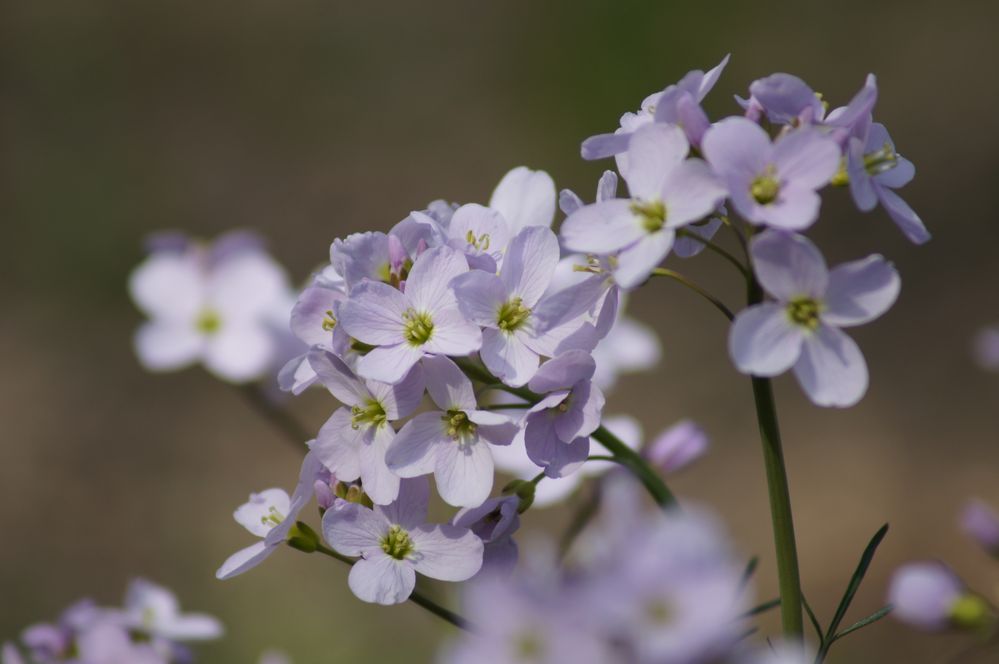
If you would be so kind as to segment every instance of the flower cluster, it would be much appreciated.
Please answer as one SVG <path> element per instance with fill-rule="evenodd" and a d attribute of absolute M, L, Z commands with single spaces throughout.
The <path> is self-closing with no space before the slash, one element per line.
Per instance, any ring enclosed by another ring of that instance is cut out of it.
<path fill-rule="evenodd" d="M 36 624 L 25 629 L 18 645 L 11 643 L 4 644 L 0 661 L 4 664 L 56 664 L 62 662 L 77 664 L 157 664 L 188 663 L 194 661 L 194 653 L 184 644 L 215 639 L 223 635 L 222 625 L 213 617 L 198 613 L 182 613 L 176 598 L 169 590 L 143 579 L 136 579 L 129 586 L 122 606 L 113 608 L 100 607 L 91 600 L 82 600 L 67 608 L 55 623 Z"/>

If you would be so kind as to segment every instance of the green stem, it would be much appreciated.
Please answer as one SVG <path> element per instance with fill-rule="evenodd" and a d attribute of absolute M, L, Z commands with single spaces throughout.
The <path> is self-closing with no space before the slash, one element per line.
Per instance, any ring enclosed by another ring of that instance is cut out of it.
<path fill-rule="evenodd" d="M 753 376 L 752 385 L 763 450 L 774 536 L 781 603 L 782 628 L 785 638 L 800 641 L 803 629 L 801 586 L 788 482 L 771 380 L 767 378 Z M 748 298 L 750 306 L 763 301 L 763 292 L 758 282 L 754 278 L 750 284 Z"/>
<path fill-rule="evenodd" d="M 415 589 L 408 599 L 415 604 L 439 617 L 457 627 L 464 630 L 471 631 L 471 624 L 465 619 L 459 615 L 439 605 Z M 319 543 L 316 549 L 317 552 L 322 553 L 339 561 L 352 566 L 356 561 L 340 554 L 333 550 Z"/>
<path fill-rule="evenodd" d="M 706 290 L 678 272 L 665 268 L 655 268 L 652 272 L 652 276 L 658 276 L 670 278 L 680 283 L 700 295 L 717 308 L 730 321 L 734 320 L 734 315 L 726 305 Z"/>
<path fill-rule="evenodd" d="M 678 236 L 687 238 L 700 243 L 707 249 L 722 257 L 733 265 L 738 269 L 745 279 L 749 279 L 751 275 L 746 266 L 736 257 L 728 251 L 716 243 L 703 237 L 692 231 L 685 229 L 680 229 L 676 232 Z"/>

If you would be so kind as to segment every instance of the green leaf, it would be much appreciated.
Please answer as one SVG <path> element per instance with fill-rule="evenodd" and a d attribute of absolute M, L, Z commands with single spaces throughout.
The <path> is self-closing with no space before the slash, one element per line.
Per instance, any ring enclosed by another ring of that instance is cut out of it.
<path fill-rule="evenodd" d="M 820 623 L 804 595 L 802 597 L 803 606 L 807 614 L 819 640 L 820 648 L 824 645 L 824 635 Z"/>
<path fill-rule="evenodd" d="M 893 609 L 892 605 L 887 605 L 871 615 L 856 622 L 835 635 L 831 641 L 835 641 L 847 635 L 879 620 L 888 615 Z"/>
<path fill-rule="evenodd" d="M 765 602 L 754 607 L 743 614 L 742 617 L 751 617 L 765 612 L 781 605 L 781 598 L 775 598 L 775 599 Z"/>
<path fill-rule="evenodd" d="M 759 563 L 759 556 L 753 556 L 748 562 L 741 578 L 740 584 L 739 586 L 740 590 L 744 589 L 748 584 L 755 573 Z"/>

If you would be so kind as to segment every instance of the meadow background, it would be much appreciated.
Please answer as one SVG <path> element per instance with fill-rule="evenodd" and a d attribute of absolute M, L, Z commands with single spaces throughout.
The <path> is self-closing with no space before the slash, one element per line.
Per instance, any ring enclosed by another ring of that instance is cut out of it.
<path fill-rule="evenodd" d="M 957 532 L 954 516 L 969 495 L 999 504 L 999 374 L 984 374 L 971 361 L 969 340 L 981 325 L 999 320 L 999 186 L 999 124 L 996 120 L 999 5 L 987 2 L 611 2 L 592 0 L 424 2 L 9 0 L 0 5 L 0 302 L 0 639 L 84 596 L 115 603 L 134 574 L 175 588 L 186 606 L 221 616 L 228 638 L 203 650 L 205 663 L 248 663 L 270 646 L 288 652 L 296 662 L 425 661 L 447 629 L 412 605 L 386 609 L 364 605 L 350 596 L 341 565 L 287 550 L 247 576 L 222 584 L 212 574 L 229 553 L 251 541 L 229 515 L 251 490 L 293 483 L 301 457 L 229 387 L 196 370 L 165 376 L 146 375 L 131 354 L 131 335 L 140 319 L 127 299 L 124 280 L 141 257 L 144 235 L 172 227 L 208 237 L 235 226 L 259 230 L 297 281 L 325 260 L 331 239 L 358 230 L 385 229 L 434 198 L 484 202 L 502 174 L 520 163 L 550 171 L 558 184 L 590 195 L 606 163 L 585 163 L 577 157 L 581 138 L 616 127 L 618 115 L 691 69 L 712 67 L 729 51 L 733 60 L 706 105 L 714 116 L 738 111 L 731 96 L 774 70 L 799 74 L 837 106 L 859 89 L 868 71 L 877 72 L 882 94 L 876 112 L 919 173 L 904 194 L 936 236 L 925 248 L 910 245 L 882 212 L 858 214 L 843 191 L 829 191 L 814 236 L 832 264 L 880 251 L 896 262 L 903 276 L 902 299 L 884 319 L 855 331 L 871 367 L 872 387 L 860 406 L 843 412 L 813 408 L 788 376 L 777 381 L 806 594 L 823 619 L 828 619 L 866 541 L 885 520 L 892 527 L 850 618 L 876 610 L 892 567 L 911 558 L 944 557 L 984 592 L 999 588 L 999 568 Z M 655 283 L 632 298 L 630 311 L 660 331 L 665 354 L 656 370 L 621 380 L 606 412 L 634 412 L 650 434 L 686 415 L 704 424 L 714 440 L 710 456 L 671 483 L 684 499 L 706 502 L 721 512 L 744 553 L 761 555 L 760 595 L 770 597 L 776 588 L 764 477 L 748 381 L 731 369 L 717 312 L 672 283 Z M 918 636 L 889 621 L 838 644 L 830 662 L 941 662 L 961 648 L 958 640 Z M 710 254 L 683 268 L 736 304 L 740 285 Z M 332 410 L 333 400 L 317 391 L 292 403 L 300 420 L 316 430 Z M 565 512 L 527 518 L 526 536 L 565 521 Z"/>

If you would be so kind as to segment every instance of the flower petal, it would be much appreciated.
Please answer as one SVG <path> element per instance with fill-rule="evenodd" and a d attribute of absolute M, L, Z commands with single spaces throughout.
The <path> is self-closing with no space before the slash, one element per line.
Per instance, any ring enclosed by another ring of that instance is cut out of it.
<path fill-rule="evenodd" d="M 628 289 L 639 286 L 648 279 L 652 271 L 665 259 L 673 245 L 675 234 L 673 230 L 665 228 L 659 231 L 646 235 L 633 245 L 622 251 L 618 258 L 618 265 L 614 272 L 614 279 L 621 288 Z"/>
<path fill-rule="evenodd" d="M 817 406 L 847 407 L 854 405 L 863 397 L 868 385 L 868 371 L 863 355 L 854 341 L 839 329 L 826 325 L 821 325 L 815 332 L 805 338 L 800 357 L 794 366 L 794 373 L 805 392 Z"/>
<path fill-rule="evenodd" d="M 489 496 L 493 485 L 494 465 L 488 443 L 477 438 L 463 443 L 449 439 L 438 448 L 436 456 L 435 478 L 439 494 L 444 501 L 451 505 L 461 507 L 473 507 L 482 504 Z"/>
<path fill-rule="evenodd" d="M 322 520 L 323 537 L 330 546 L 343 555 L 350 556 L 360 556 L 369 551 L 379 547 L 379 540 L 388 532 L 390 524 L 382 515 L 358 503 L 354 503 L 338 499 L 324 514 Z"/>
<path fill-rule="evenodd" d="M 455 306 L 455 296 L 449 285 L 455 277 L 468 271 L 468 264 L 464 255 L 447 246 L 442 246 L 427 250 L 417 258 L 406 280 L 406 295 L 417 311 L 434 314 L 442 308 Z"/>
<path fill-rule="evenodd" d="M 674 125 L 654 123 L 645 125 L 634 132 L 627 153 L 627 170 L 622 172 L 632 198 L 650 201 L 659 199 L 665 182 L 672 172 L 686 157 L 689 150 L 689 144 L 683 130 Z"/>
<path fill-rule="evenodd" d="M 771 230 L 758 235 L 752 240 L 750 249 L 754 271 L 760 283 L 767 292 L 779 300 L 785 302 L 801 297 L 822 299 L 826 292 L 829 276 L 824 258 L 812 242 L 803 236 Z"/>
<path fill-rule="evenodd" d="M 372 396 L 381 404 L 389 420 L 397 420 L 408 416 L 419 407 L 422 402 L 425 384 L 424 372 L 421 366 L 418 364 L 413 366 L 400 382 L 392 384 L 375 381 L 368 381 L 366 385 Z"/>
<path fill-rule="evenodd" d="M 308 354 L 309 363 L 320 381 L 337 400 L 348 406 L 358 405 L 368 400 L 371 396 L 363 381 L 338 357 L 330 351 L 314 348 Z"/>
<path fill-rule="evenodd" d="M 632 202 L 627 199 L 612 199 L 585 206 L 572 214 L 563 222 L 560 231 L 560 237 L 565 248 L 570 251 L 606 255 L 613 253 L 641 239 L 646 233 L 631 209 Z"/>
<path fill-rule="evenodd" d="M 368 344 L 384 345 L 402 342 L 404 338 L 403 314 L 410 308 L 410 303 L 401 292 L 385 283 L 366 281 L 353 288 L 350 298 L 340 305 L 338 324 L 352 337 Z"/>
<path fill-rule="evenodd" d="M 394 384 L 403 380 L 424 354 L 424 346 L 415 346 L 407 342 L 403 342 L 388 346 L 380 346 L 371 350 L 357 361 L 357 372 L 364 378 L 390 384 Z"/>
<path fill-rule="evenodd" d="M 556 191 L 555 185 L 550 175 L 543 171 L 537 171 L 521 166 L 511 170 L 503 177 L 490 198 L 489 207 L 501 212 L 509 225 L 510 234 L 515 234 L 523 228 L 531 226 L 541 226 L 550 227 L 555 217 Z"/>
<path fill-rule="evenodd" d="M 828 288 L 825 297 L 826 310 L 822 314 L 822 320 L 839 327 L 858 325 L 869 322 L 879 317 L 891 307 L 897 299 L 901 285 L 900 277 L 892 264 L 879 255 L 873 255 L 864 259 L 839 265 L 831 271 Z"/>
<path fill-rule="evenodd" d="M 426 379 L 427 390 L 435 404 L 444 411 L 453 409 L 462 410 L 471 410 L 476 408 L 476 398 L 471 380 L 461 371 L 453 361 L 445 356 L 433 356 L 423 359 L 423 367 Z"/>
<path fill-rule="evenodd" d="M 877 195 L 882 205 L 896 224 L 910 241 L 917 244 L 922 244 L 928 241 L 931 237 L 920 217 L 906 202 L 893 191 L 885 187 L 877 187 Z"/>
<path fill-rule="evenodd" d="M 836 142 L 816 129 L 810 128 L 801 128 L 784 135 L 774 144 L 773 157 L 780 179 L 792 182 L 798 187 L 815 189 L 826 186 L 840 166 L 841 151 Z"/>
<path fill-rule="evenodd" d="M 384 605 L 398 604 L 407 600 L 415 588 L 415 571 L 412 565 L 406 561 L 399 561 L 379 551 L 370 558 L 361 560 L 354 564 L 348 576 L 348 584 L 352 592 L 362 601 Z"/>
<path fill-rule="evenodd" d="M 774 376 L 784 372 L 794 364 L 800 355 L 804 336 L 803 328 L 792 323 L 784 306 L 776 303 L 766 303 L 745 309 L 737 315 L 730 330 L 729 341 L 729 353 L 738 370 L 744 373 L 762 376 Z"/>
<path fill-rule="evenodd" d="M 386 463 L 386 454 L 388 449 L 395 437 L 395 432 L 390 425 L 384 424 L 370 429 L 359 449 L 360 477 L 364 491 L 376 505 L 386 505 L 397 499 L 399 494 L 400 478 L 389 469 Z"/>
<path fill-rule="evenodd" d="M 426 478 L 418 477 L 417 478 L 405 479 L 401 482 L 398 497 L 394 502 L 388 505 L 375 507 L 376 512 L 380 512 L 392 524 L 398 525 L 406 529 L 412 529 L 426 521 L 429 499 L 429 485 Z"/>
<path fill-rule="evenodd" d="M 487 329 L 482 332 L 483 343 L 480 352 L 481 357 L 490 372 L 506 384 L 512 386 L 521 386 L 527 383 L 537 370 L 540 359 L 538 355 L 527 346 L 521 338 L 522 332 L 509 333 L 494 329 Z"/>
<path fill-rule="evenodd" d="M 454 356 L 466 356 L 478 350 L 482 343 L 482 334 L 478 325 L 468 320 L 456 306 L 449 306 L 435 311 L 432 318 L 434 327 L 431 337 L 423 347 L 426 352 Z"/>
<path fill-rule="evenodd" d="M 132 298 L 138 307 L 150 317 L 181 321 L 192 321 L 204 305 L 206 292 L 205 278 L 196 258 L 189 254 L 178 254 L 171 252 L 158 252 L 148 258 L 133 271 L 129 278 L 128 286 Z"/>
<path fill-rule="evenodd" d="M 439 580 L 456 582 L 467 580 L 476 574 L 481 567 L 483 551 L 483 542 L 468 529 L 446 524 L 432 526 L 424 525 L 411 530 L 410 535 L 413 541 L 415 552 L 411 559 L 417 571 L 425 576 Z"/>
<path fill-rule="evenodd" d="M 770 138 L 760 126 L 745 118 L 732 117 L 720 121 L 707 130 L 702 141 L 702 152 L 716 173 L 726 179 L 734 177 L 740 180 L 751 179 L 764 171 L 771 154 Z"/>
<path fill-rule="evenodd" d="M 221 329 L 210 337 L 205 348 L 204 364 L 211 372 L 224 379 L 234 382 L 243 382 L 260 377 L 271 365 L 275 358 L 276 341 L 270 330 L 263 325 L 255 323 L 224 325 Z"/>
<path fill-rule="evenodd" d="M 572 350 L 561 354 L 557 357 L 543 364 L 530 381 L 529 386 L 532 391 L 539 393 L 545 393 L 570 389 L 578 383 L 589 380 L 595 372 L 595 362 L 589 353 L 579 350 Z"/>
<path fill-rule="evenodd" d="M 205 338 L 199 334 L 190 321 L 165 321 L 161 319 L 145 323 L 137 330 L 134 340 L 136 354 L 143 367 L 151 371 L 168 371 L 182 368 L 195 362 L 202 355 L 205 345 Z"/>
<path fill-rule="evenodd" d="M 676 228 L 702 219 L 712 213 L 725 198 L 727 190 L 715 176 L 706 163 L 699 159 L 690 159 L 679 165 L 671 174 L 662 191 L 662 196 L 667 211 L 666 226 L 670 228 Z"/>
<path fill-rule="evenodd" d="M 312 449 L 320 461 L 340 480 L 349 482 L 360 478 L 360 449 L 363 444 L 363 431 L 353 428 L 351 411 L 347 408 L 338 408 L 321 428 Z"/>
<path fill-rule="evenodd" d="M 499 308 L 508 298 L 507 291 L 498 275 L 492 274 L 477 270 L 473 270 L 456 278 L 452 284 L 458 301 L 459 309 L 466 318 L 481 326 L 496 327 Z"/>
<path fill-rule="evenodd" d="M 538 302 L 550 283 L 559 259 L 559 249 L 558 240 L 553 232 L 547 227 L 532 226 L 524 228 L 512 239 L 503 259 L 500 276 L 507 293 L 512 297 L 521 297 L 525 306 L 532 307 Z"/>
<path fill-rule="evenodd" d="M 277 546 L 269 546 L 263 541 L 259 541 L 231 555 L 216 572 L 216 578 L 222 580 L 230 579 L 255 567 L 277 550 Z"/>
<path fill-rule="evenodd" d="M 449 441 L 446 436 L 442 412 L 434 411 L 419 414 L 405 424 L 395 437 L 386 454 L 386 464 L 393 473 L 403 478 L 416 477 L 434 472 L 439 445 L 446 445 Z"/>

